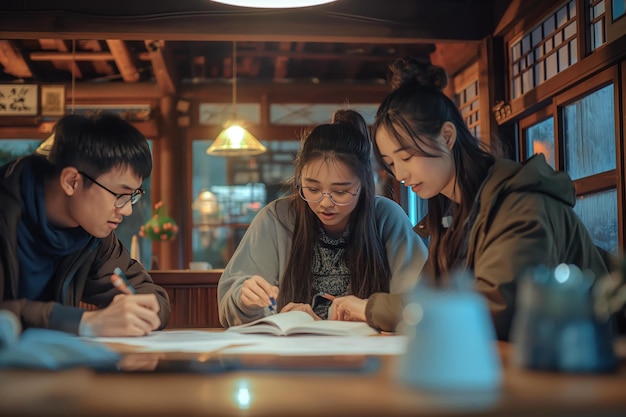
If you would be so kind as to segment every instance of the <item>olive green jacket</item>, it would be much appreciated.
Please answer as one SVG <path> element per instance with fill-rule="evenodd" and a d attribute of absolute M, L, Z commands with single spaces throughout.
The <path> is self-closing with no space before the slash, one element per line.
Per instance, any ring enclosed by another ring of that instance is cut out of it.
<path fill-rule="evenodd" d="M 537 155 L 523 164 L 503 159 L 497 159 L 476 198 L 471 218 L 476 217 L 469 234 L 466 268 L 475 276 L 475 288 L 487 298 L 498 338 L 504 340 L 508 338 L 515 306 L 517 280 L 530 268 L 540 265 L 554 267 L 560 263 L 574 264 L 583 269 L 590 269 L 598 276 L 606 275 L 609 268 L 604 252 L 595 246 L 586 228 L 573 209 L 576 200 L 574 186 L 567 174 L 563 172 L 555 172 L 545 161 L 544 155 Z M 399 321 L 404 301 L 403 295 L 375 294 L 367 301 L 366 316 L 370 325 L 385 330 L 394 331 Z"/>

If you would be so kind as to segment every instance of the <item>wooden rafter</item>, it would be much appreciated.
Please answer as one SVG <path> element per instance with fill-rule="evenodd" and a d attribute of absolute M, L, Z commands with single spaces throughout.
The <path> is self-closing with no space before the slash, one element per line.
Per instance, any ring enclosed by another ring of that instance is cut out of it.
<path fill-rule="evenodd" d="M 112 66 L 109 62 L 105 61 L 101 61 L 95 60 L 92 64 L 97 72 L 104 75 L 109 76 L 114 74 L 114 70 Z M 102 44 L 97 40 L 87 40 L 82 42 L 82 49 L 91 51 L 96 52 L 103 52 Z"/>
<path fill-rule="evenodd" d="M 288 70 L 289 54 L 288 54 L 291 50 L 292 42 L 281 42 L 279 45 L 279 50 L 285 53 L 284 55 L 278 56 L 275 58 L 274 79 L 283 79 L 287 77 Z"/>
<path fill-rule="evenodd" d="M 176 94 L 176 86 L 172 72 L 173 72 L 173 66 L 169 63 L 165 56 L 164 50 L 166 47 L 165 41 L 159 40 L 145 40 L 145 44 L 149 54 L 153 69 L 153 72 L 160 90 L 164 96 Z"/>
<path fill-rule="evenodd" d="M 136 82 L 140 80 L 140 75 L 126 44 L 125 41 L 107 39 L 107 45 L 112 55 L 124 81 L 129 82 Z"/>
<path fill-rule="evenodd" d="M 32 78 L 33 76 L 32 72 L 23 56 L 20 53 L 13 45 L 11 41 L 5 40 L 0 40 L 0 63 L 4 68 L 5 72 L 19 78 Z"/>

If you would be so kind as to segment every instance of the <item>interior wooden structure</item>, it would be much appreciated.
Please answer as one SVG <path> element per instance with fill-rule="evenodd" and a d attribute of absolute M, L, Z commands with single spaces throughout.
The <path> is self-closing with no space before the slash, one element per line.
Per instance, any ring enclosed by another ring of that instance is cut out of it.
<path fill-rule="evenodd" d="M 232 44 L 237 42 L 238 103 L 261 102 L 261 122 L 249 128 L 257 137 L 278 140 L 296 140 L 295 133 L 306 126 L 283 126 L 270 123 L 268 114 L 271 103 L 305 102 L 310 103 L 379 103 L 390 90 L 386 82 L 389 64 L 397 58 L 409 55 L 443 66 L 451 78 L 447 91 L 453 98 L 475 78 L 479 90 L 476 115 L 480 123 L 480 139 L 503 148 L 510 158 L 522 160 L 522 134 L 525 127 L 559 106 L 560 93 L 575 97 L 585 92 L 586 86 L 611 80 L 616 89 L 616 169 L 575 182 L 579 195 L 607 188 L 617 188 L 619 245 L 624 244 L 624 134 L 626 19 L 603 18 L 607 36 L 602 46 L 591 53 L 588 25 L 594 22 L 588 11 L 601 0 L 573 0 L 569 14 L 586 17 L 577 21 L 579 46 L 577 63 L 518 97 L 514 97 L 509 79 L 510 44 L 534 27 L 544 15 L 569 2 L 560 0 L 390 0 L 382 1 L 340 0 L 326 5 L 300 9 L 251 9 L 228 6 L 205 0 L 179 0 L 175 2 L 137 2 L 114 0 L 91 2 L 64 0 L 16 0 L 0 4 L 0 84 L 27 83 L 64 85 L 68 105 L 148 103 L 149 111 L 131 113 L 125 116 L 154 142 L 155 169 L 152 181 L 152 199 L 170 201 L 170 213 L 182 228 L 177 241 L 152 245 L 163 269 L 182 269 L 191 261 L 190 156 L 191 139 L 199 137 L 214 138 L 221 127 L 198 124 L 198 104 L 202 102 L 229 103 L 232 99 Z M 0 116 L 0 138 L 46 138 L 55 120 L 38 116 Z M 603 7 L 610 8 L 611 0 L 603 0 Z"/>

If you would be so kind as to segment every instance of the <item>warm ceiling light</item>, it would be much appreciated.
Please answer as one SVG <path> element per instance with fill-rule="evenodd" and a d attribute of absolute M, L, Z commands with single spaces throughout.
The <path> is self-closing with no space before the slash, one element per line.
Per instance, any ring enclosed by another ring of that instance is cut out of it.
<path fill-rule="evenodd" d="M 266 147 L 261 143 L 248 131 L 242 127 L 235 121 L 231 121 L 217 137 L 212 145 L 206 150 L 207 154 L 217 156 L 250 156 L 260 154 L 266 152 Z"/>
<path fill-rule="evenodd" d="M 337 0 L 213 0 L 213 1 L 234 6 L 260 8 L 293 8 L 314 6 L 333 2 Z"/>
<path fill-rule="evenodd" d="M 236 115 L 237 107 L 236 103 L 237 95 L 237 53 L 236 42 L 233 42 L 233 55 L 232 59 L 233 71 L 232 109 L 233 115 L 231 120 L 227 121 L 223 129 L 219 134 L 213 143 L 206 151 L 207 154 L 218 156 L 246 156 L 257 155 L 265 152 L 266 148 L 263 144 L 244 128 L 238 120 Z"/>

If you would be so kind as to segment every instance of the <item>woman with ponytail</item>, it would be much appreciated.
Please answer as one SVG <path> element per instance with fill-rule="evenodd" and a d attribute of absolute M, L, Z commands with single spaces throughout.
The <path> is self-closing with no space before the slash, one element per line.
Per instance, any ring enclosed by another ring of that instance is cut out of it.
<path fill-rule="evenodd" d="M 414 285 L 425 261 L 426 249 L 401 207 L 391 200 L 376 195 L 371 157 L 372 146 L 367 125 L 359 113 L 349 110 L 336 112 L 331 123 L 317 126 L 304 138 L 296 159 L 291 195 L 272 202 L 257 214 L 222 274 L 218 287 L 218 295 L 220 322 L 226 327 L 254 321 L 273 310 L 281 312 L 296 310 L 305 311 L 316 319 L 327 319 L 331 298 L 352 295 L 364 299 L 375 293 L 402 293 Z"/>

